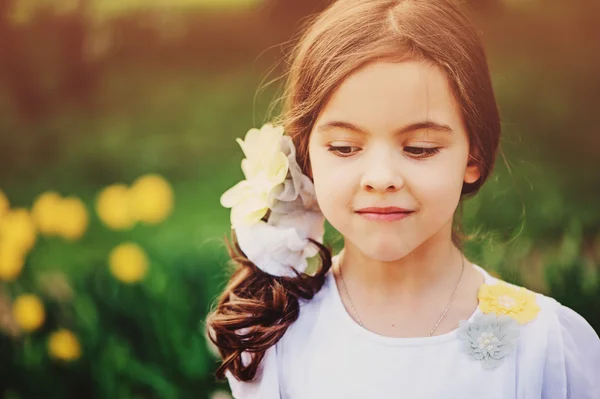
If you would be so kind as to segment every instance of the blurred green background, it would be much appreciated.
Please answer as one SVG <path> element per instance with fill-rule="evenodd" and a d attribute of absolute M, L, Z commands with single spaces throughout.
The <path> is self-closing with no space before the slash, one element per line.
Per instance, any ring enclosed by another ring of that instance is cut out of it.
<path fill-rule="evenodd" d="M 221 291 L 230 269 L 222 238 L 229 234 L 229 211 L 219 206 L 219 196 L 242 177 L 239 165 L 242 155 L 234 139 L 269 120 L 269 103 L 281 92 L 282 58 L 305 17 L 325 7 L 327 1 L 231 0 L 0 0 L 0 369 L 0 395 L 5 398 L 228 398 L 228 386 L 212 377 L 218 361 L 204 336 L 203 321 L 213 299 Z M 597 50 L 599 1 L 550 2 L 538 0 L 472 0 L 466 2 L 485 41 L 503 119 L 502 155 L 498 160 L 496 172 L 478 196 L 463 205 L 465 231 L 476 235 L 465 247 L 469 259 L 508 280 L 554 297 L 579 312 L 600 332 L 600 172 L 600 135 L 596 121 L 600 100 L 600 54 Z M 337 251 L 342 243 L 328 225 L 327 238 Z"/>

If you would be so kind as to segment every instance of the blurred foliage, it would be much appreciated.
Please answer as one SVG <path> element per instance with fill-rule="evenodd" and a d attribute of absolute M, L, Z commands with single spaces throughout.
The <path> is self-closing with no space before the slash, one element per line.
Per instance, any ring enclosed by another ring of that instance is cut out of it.
<path fill-rule="evenodd" d="M 278 95 L 278 80 L 257 93 L 256 88 L 281 74 L 280 63 L 270 69 L 282 50 L 276 45 L 287 41 L 306 15 L 325 6 L 321 0 L 299 2 L 234 0 L 88 1 L 0 0 L 0 189 L 0 357 L 0 392 L 5 398 L 74 397 L 123 398 L 223 398 L 227 387 L 212 378 L 216 358 L 204 335 L 203 321 L 210 304 L 225 283 L 228 261 L 221 238 L 229 232 L 229 212 L 218 204 L 220 195 L 241 178 L 239 148 L 234 140 L 268 119 L 268 103 Z M 464 245 L 468 258 L 507 280 L 549 295 L 578 311 L 600 332 L 600 210 L 596 202 L 600 193 L 599 134 L 595 134 L 594 117 L 600 102 L 599 55 L 595 49 L 600 27 L 595 21 L 600 5 L 592 0 L 543 3 L 533 0 L 474 0 L 469 2 L 487 47 L 504 125 L 502 147 L 495 173 L 480 193 L 462 206 L 464 230 L 475 237 Z M 343 242 L 328 225 L 325 239 L 338 250 Z"/>
<path fill-rule="evenodd" d="M 109 241 L 89 249 L 85 244 L 92 234 L 113 235 L 99 219 L 93 219 L 89 229 L 76 240 L 71 236 L 57 236 L 55 231 L 39 229 L 52 215 L 56 216 L 58 202 L 43 201 L 47 198 L 61 198 L 50 192 L 40 195 L 34 206 L 39 214 L 35 224 L 29 218 L 24 229 L 15 229 L 9 216 L 16 211 L 22 217 L 29 214 L 27 209 L 5 210 L 0 220 L 0 246 L 5 254 L 9 251 L 17 251 L 23 264 L 0 276 L 5 281 L 0 291 L 0 355 L 7 360 L 0 368 L 0 389 L 16 392 L 23 397 L 154 397 L 158 398 L 207 396 L 217 385 L 210 374 L 215 359 L 205 337 L 202 321 L 212 294 L 210 275 L 221 261 L 213 254 L 187 254 L 172 247 L 168 253 L 155 248 L 145 251 L 140 244 L 125 241 L 111 248 Z M 163 223 L 172 211 L 172 190 L 168 182 L 156 175 L 147 175 L 137 179 L 132 188 L 131 199 L 113 206 L 126 207 L 121 213 L 133 211 L 133 220 L 146 222 L 140 229 L 149 229 L 148 225 Z M 80 259 L 67 255 L 64 246 L 59 254 L 60 260 L 46 254 L 61 243 L 80 253 Z M 57 216 L 64 223 L 78 214 L 64 213 Z M 144 185 L 144 196 L 140 197 L 135 191 Z M 0 260 L 0 270 L 7 268 L 3 256 Z M 94 204 L 87 203 L 86 209 L 94 210 Z M 170 199 L 165 210 L 165 197 Z M 146 212 L 160 208 L 160 212 Z M 28 234 L 14 234 L 22 231 Z"/>
<path fill-rule="evenodd" d="M 107 18 L 129 13 L 154 9 L 171 12 L 175 10 L 198 9 L 218 10 L 229 9 L 239 10 L 246 7 L 251 7 L 259 4 L 262 0 L 135 0 L 30 0 L 12 0 L 8 15 L 11 21 L 16 24 L 25 24 L 31 22 L 38 12 L 49 11 L 57 15 L 72 13 L 83 9 L 91 14 L 95 18 Z"/>

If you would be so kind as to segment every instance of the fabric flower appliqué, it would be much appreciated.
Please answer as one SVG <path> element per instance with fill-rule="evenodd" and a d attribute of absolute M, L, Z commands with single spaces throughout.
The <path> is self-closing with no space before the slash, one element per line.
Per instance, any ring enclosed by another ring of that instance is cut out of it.
<path fill-rule="evenodd" d="M 504 362 L 504 358 L 515 350 L 516 346 L 516 341 L 520 333 L 518 323 L 512 318 L 505 315 L 487 314 L 478 314 L 471 322 L 464 320 L 459 323 L 458 337 L 464 341 L 464 350 L 476 360 L 481 361 L 484 369 L 492 369 L 498 367 Z"/>
<path fill-rule="evenodd" d="M 536 300 L 536 294 L 522 287 L 517 287 L 504 282 L 500 282 L 492 285 L 483 284 L 478 291 L 479 306 L 482 312 L 486 314 L 492 313 L 509 316 L 521 324 L 524 324 L 534 319 L 541 310 Z"/>
<path fill-rule="evenodd" d="M 221 205 L 227 208 L 232 208 L 231 215 L 231 223 L 234 228 L 240 226 L 250 226 L 260 221 L 267 213 L 271 204 L 270 193 L 276 187 L 285 182 L 289 166 L 288 157 L 281 150 L 281 142 L 284 132 L 283 127 L 267 123 L 260 130 L 255 128 L 248 130 L 244 140 L 236 139 L 246 157 L 241 164 L 242 170 L 246 179 L 241 181 L 223 194 L 220 199 Z"/>
<path fill-rule="evenodd" d="M 292 138 L 284 133 L 284 127 L 266 123 L 259 129 L 253 128 L 248 131 L 244 140 L 237 139 L 245 156 L 241 164 L 245 179 L 226 191 L 220 198 L 221 205 L 231 209 L 230 219 L 239 247 L 249 260 L 266 273 L 275 276 L 295 277 L 299 273 L 304 273 L 308 265 L 308 259 L 318 254 L 319 248 L 311 242 L 323 243 L 324 227 L 324 217 L 317 203 L 313 181 L 303 171 L 298 163 L 296 149 Z"/>

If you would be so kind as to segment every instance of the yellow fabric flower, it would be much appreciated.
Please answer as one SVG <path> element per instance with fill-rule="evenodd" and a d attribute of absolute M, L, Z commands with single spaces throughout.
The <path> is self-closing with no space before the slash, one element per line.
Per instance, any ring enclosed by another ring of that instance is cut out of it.
<path fill-rule="evenodd" d="M 173 191 L 168 181 L 159 175 L 149 174 L 139 178 L 132 184 L 131 191 L 132 211 L 136 220 L 150 224 L 154 224 L 162 222 L 172 211 L 173 207 Z"/>
<path fill-rule="evenodd" d="M 21 329 L 28 332 L 38 329 L 43 323 L 45 319 L 45 314 L 44 307 L 41 301 L 37 296 L 30 294 L 26 294 L 18 297 L 13 304 L 13 313 L 15 320 Z"/>
<path fill-rule="evenodd" d="M 537 303 L 535 293 L 522 287 L 516 287 L 504 282 L 500 282 L 493 285 L 483 284 L 478 291 L 479 306 L 483 313 L 489 313 L 493 312 L 499 315 L 502 314 L 510 316 L 522 324 L 532 320 L 536 317 L 541 308 Z"/>
<path fill-rule="evenodd" d="M 119 280 L 125 283 L 134 283 L 140 281 L 146 274 L 148 267 L 148 259 L 145 253 L 141 247 L 134 243 L 127 242 L 120 245 L 113 249 L 109 257 L 109 265 L 111 273 Z"/>
<path fill-rule="evenodd" d="M 240 226 L 248 226 L 260 221 L 267 212 L 270 206 L 269 199 L 269 194 L 273 188 L 284 182 L 289 168 L 289 162 L 285 154 L 280 151 L 280 140 L 284 133 L 282 126 L 275 127 L 267 122 L 260 130 L 255 128 L 248 131 L 244 140 L 238 139 L 236 140 L 242 149 L 246 158 L 242 160 L 241 167 L 246 179 L 240 182 L 225 192 L 220 199 L 221 205 L 227 208 L 231 208 L 231 223 L 233 227 Z"/>
<path fill-rule="evenodd" d="M 70 361 L 78 359 L 81 355 L 81 346 L 76 336 L 70 331 L 65 329 L 61 329 L 51 334 L 48 343 L 49 354 L 54 358 L 66 361 Z"/>
<path fill-rule="evenodd" d="M 129 188 L 123 184 L 116 184 L 107 187 L 101 191 L 97 198 L 96 209 L 99 217 L 102 222 L 109 227 L 116 230 L 122 230 L 131 228 L 135 223 L 135 218 L 131 209 L 131 198 Z"/>

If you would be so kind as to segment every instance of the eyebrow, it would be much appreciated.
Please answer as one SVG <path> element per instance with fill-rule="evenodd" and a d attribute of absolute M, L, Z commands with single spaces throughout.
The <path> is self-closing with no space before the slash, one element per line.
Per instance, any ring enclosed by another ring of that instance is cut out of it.
<path fill-rule="evenodd" d="M 438 123 L 430 120 L 416 122 L 399 129 L 393 134 L 400 135 L 420 130 L 430 130 L 438 132 L 444 132 L 449 134 L 453 133 L 453 129 L 447 125 Z M 363 135 L 370 135 L 366 130 L 351 123 L 342 121 L 330 121 L 318 125 L 317 129 L 324 132 L 336 129 L 342 129 L 351 131 Z"/>

